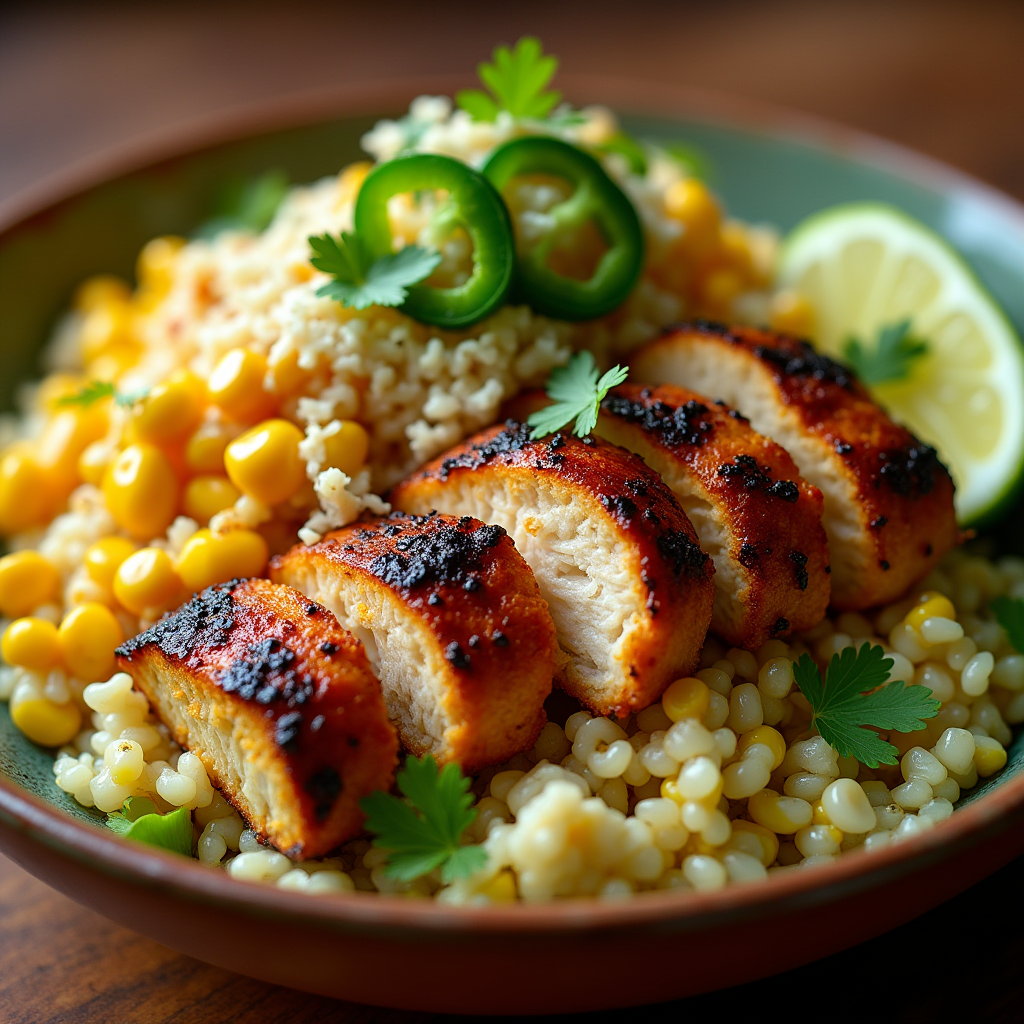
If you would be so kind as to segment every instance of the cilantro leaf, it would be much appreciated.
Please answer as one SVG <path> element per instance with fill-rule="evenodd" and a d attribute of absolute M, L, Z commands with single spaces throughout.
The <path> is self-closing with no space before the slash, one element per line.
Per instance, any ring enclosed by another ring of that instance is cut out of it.
<path fill-rule="evenodd" d="M 526 422 L 533 428 L 531 439 L 537 439 L 559 430 L 575 420 L 574 434 L 583 437 L 590 433 L 596 425 L 601 401 L 610 389 L 626 380 L 629 368 L 616 365 L 599 378 L 593 356 L 588 350 L 573 354 L 567 364 L 552 371 L 547 386 L 547 393 L 554 403 L 531 414 Z"/>
<path fill-rule="evenodd" d="M 561 100 L 561 93 L 546 89 L 559 65 L 555 56 L 543 55 L 541 43 L 534 37 L 527 36 L 520 39 L 511 51 L 507 46 L 497 46 L 492 55 L 492 63 L 484 62 L 478 65 L 478 75 L 490 94 L 478 89 L 462 90 L 455 96 L 458 106 L 467 111 L 475 121 L 494 122 L 502 109 L 514 117 L 541 120 L 547 117 Z"/>
<path fill-rule="evenodd" d="M 622 156 L 626 161 L 632 174 L 641 176 L 647 173 L 647 156 L 643 145 L 624 132 L 617 132 L 602 143 L 597 144 L 591 147 L 600 154 L 616 154 Z"/>
<path fill-rule="evenodd" d="M 877 384 L 905 379 L 911 372 L 912 364 L 929 350 L 928 343 L 910 334 L 911 320 L 905 319 L 879 328 L 876 346 L 870 350 L 856 337 L 847 338 L 844 348 L 844 355 L 864 384 Z"/>
<path fill-rule="evenodd" d="M 884 685 L 894 663 L 879 646 L 866 643 L 857 650 L 846 648 L 833 656 L 827 668 L 824 681 L 813 659 L 805 652 L 794 665 L 795 681 L 812 708 L 812 726 L 842 756 L 852 756 L 869 767 L 897 763 L 897 749 L 866 726 L 889 731 L 912 732 L 924 727 L 924 720 L 934 717 L 941 707 L 940 702 L 931 698 L 931 689 L 917 685 L 908 687 L 902 680 Z"/>
<path fill-rule="evenodd" d="M 247 180 L 235 179 L 226 183 L 220 190 L 215 200 L 213 215 L 194 232 L 195 237 L 209 240 L 226 230 L 261 232 L 269 226 L 289 187 L 288 177 L 281 169 L 275 169 Z"/>
<path fill-rule="evenodd" d="M 990 606 L 998 622 L 1004 630 L 1010 643 L 1019 653 L 1024 653 L 1024 599 L 1000 596 L 992 601 Z"/>
<path fill-rule="evenodd" d="M 107 824 L 110 829 L 127 838 L 189 857 L 192 853 L 193 830 L 191 812 L 186 808 L 180 807 L 166 814 L 157 813 L 154 802 L 144 797 L 129 797 L 124 803 L 122 811 L 108 814 Z"/>
<path fill-rule="evenodd" d="M 332 298 L 351 308 L 364 309 L 371 305 L 386 306 L 400 306 L 408 296 L 408 287 L 427 278 L 442 260 L 441 254 L 416 246 L 407 246 L 398 252 L 371 261 L 361 239 L 355 234 L 343 231 L 337 238 L 328 234 L 310 237 L 309 242 L 314 253 L 310 260 L 313 266 L 331 275 L 333 280 L 321 286 L 315 294 Z"/>
<path fill-rule="evenodd" d="M 429 755 L 423 758 L 409 757 L 397 777 L 397 787 L 408 802 L 378 790 L 359 801 L 366 818 L 366 829 L 377 834 L 373 845 L 390 851 L 385 874 L 403 881 L 410 881 L 440 867 L 442 881 L 449 883 L 458 877 L 465 877 L 480 869 L 486 862 L 487 855 L 481 846 L 460 845 L 461 835 L 475 819 L 477 811 L 472 807 L 473 797 L 469 792 L 470 780 L 462 775 L 457 765 L 448 763 L 439 773 L 435 759 Z"/>
<path fill-rule="evenodd" d="M 118 392 L 113 382 L 93 380 L 87 383 L 78 391 L 72 394 L 64 395 L 57 399 L 56 405 L 62 407 L 73 406 L 88 407 L 110 396 L 119 407 L 130 407 L 147 396 L 149 388 L 140 389 L 136 391 L 123 393 Z"/>

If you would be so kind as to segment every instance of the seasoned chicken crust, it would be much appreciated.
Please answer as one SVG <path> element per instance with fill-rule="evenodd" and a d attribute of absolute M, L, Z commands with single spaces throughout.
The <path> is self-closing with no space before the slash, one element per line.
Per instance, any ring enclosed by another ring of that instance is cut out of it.
<path fill-rule="evenodd" d="M 397 760 L 397 739 L 361 644 L 339 625 L 330 611 L 292 589 L 261 579 L 248 579 L 210 587 L 170 615 L 117 649 L 118 662 L 148 699 L 177 742 L 200 757 L 210 777 L 255 831 L 292 857 L 302 859 L 324 855 L 360 831 L 363 818 L 357 803 L 367 793 L 390 789 Z"/>
<path fill-rule="evenodd" d="M 512 420 L 477 435 L 427 465 L 391 491 L 392 503 L 417 513 L 433 509 L 474 516 L 507 529 L 534 572 L 555 624 L 563 654 L 560 682 L 564 689 L 596 712 L 623 715 L 650 705 L 673 679 L 694 670 L 711 619 L 713 563 L 699 547 L 694 529 L 664 482 L 631 453 L 597 438 L 578 439 L 564 431 L 534 442 L 526 425 Z"/>
<path fill-rule="evenodd" d="M 543 702 L 551 691 L 557 648 L 553 623 L 530 570 L 503 529 L 470 518 L 439 515 L 414 516 L 395 513 L 385 519 L 354 524 L 334 532 L 312 547 L 298 545 L 272 561 L 271 578 L 288 583 L 327 605 L 364 642 L 380 678 L 388 710 L 406 749 L 417 755 L 431 754 L 441 763 L 456 762 L 469 772 L 501 762 L 532 745 L 545 721 Z"/>
<path fill-rule="evenodd" d="M 673 491 L 696 530 L 702 547 L 715 563 L 715 599 L 712 629 L 733 645 L 754 650 L 770 638 L 813 627 L 824 617 L 830 594 L 827 539 L 821 525 L 822 499 L 820 491 L 801 478 L 792 459 L 779 445 L 753 430 L 744 417 L 724 404 L 679 387 L 626 384 L 613 389 L 603 400 L 597 431 L 607 439 L 640 455 Z"/>
<path fill-rule="evenodd" d="M 821 490 L 824 500 L 823 524 L 828 537 L 832 572 L 832 604 L 839 609 L 865 609 L 896 598 L 959 541 L 953 504 L 953 482 L 933 450 L 887 416 L 846 367 L 816 352 L 806 341 L 754 328 L 698 322 L 677 327 L 641 349 L 631 360 L 631 376 L 638 381 L 676 384 L 726 401 L 746 415 L 756 430 L 772 438 L 789 452 L 804 478 Z"/>

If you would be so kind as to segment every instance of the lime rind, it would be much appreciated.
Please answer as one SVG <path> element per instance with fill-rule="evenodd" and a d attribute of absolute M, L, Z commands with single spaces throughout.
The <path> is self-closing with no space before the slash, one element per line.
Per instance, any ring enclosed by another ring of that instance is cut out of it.
<path fill-rule="evenodd" d="M 957 502 L 958 517 L 964 525 L 982 526 L 997 519 L 1024 488 L 1024 347 L 1007 317 L 962 257 L 942 237 L 901 210 L 879 203 L 852 203 L 833 207 L 809 217 L 795 228 L 784 242 L 780 263 L 780 282 L 789 286 L 799 281 L 815 263 L 837 274 L 837 254 L 856 241 L 880 241 L 892 249 L 900 260 L 913 255 L 934 270 L 943 288 L 925 307 L 929 315 L 923 322 L 915 317 L 914 328 L 927 338 L 929 325 L 962 309 L 972 317 L 987 340 L 993 362 L 984 372 L 985 382 L 1000 394 L 1003 420 L 999 441 L 985 460 L 952 459 L 941 443 L 935 445 L 949 462 L 958 485 Z M 848 333 L 863 333 L 879 323 L 843 322 Z M 842 282 L 832 281 L 830 285 L 841 301 Z M 936 439 L 925 436 L 921 439 L 935 443 Z"/>

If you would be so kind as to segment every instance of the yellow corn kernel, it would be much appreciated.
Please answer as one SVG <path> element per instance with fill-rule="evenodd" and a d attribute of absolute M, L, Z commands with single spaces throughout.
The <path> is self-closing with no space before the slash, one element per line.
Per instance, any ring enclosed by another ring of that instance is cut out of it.
<path fill-rule="evenodd" d="M 100 357 L 113 351 L 134 349 L 137 345 L 133 328 L 133 313 L 128 303 L 122 300 L 111 300 L 94 305 L 84 317 L 79 337 L 82 359 L 90 368 L 92 377 L 96 374 L 91 364 Z"/>
<path fill-rule="evenodd" d="M 345 205 L 354 200 L 373 165 L 368 161 L 359 161 L 348 165 L 340 172 L 338 187 L 338 207 Z"/>
<path fill-rule="evenodd" d="M 206 390 L 201 380 L 190 372 L 184 371 L 175 374 L 166 381 L 154 386 L 145 398 L 135 406 L 132 417 L 132 426 L 135 438 L 143 442 L 164 443 L 176 440 L 194 432 L 201 422 L 206 403 Z"/>
<path fill-rule="evenodd" d="M 77 606 L 65 616 L 57 633 L 64 663 L 71 675 L 84 682 L 102 682 L 110 678 L 116 670 L 114 650 L 125 638 L 118 620 L 110 609 L 94 601 L 88 601 Z"/>
<path fill-rule="evenodd" d="M 105 435 L 108 428 L 107 412 L 100 406 L 91 406 L 87 408 L 69 408 L 58 411 L 49 419 L 40 438 L 37 451 L 37 459 L 40 465 L 49 475 L 51 486 L 61 494 L 67 494 L 80 483 L 79 460 L 85 449 Z"/>
<path fill-rule="evenodd" d="M 106 589 L 111 591 L 117 570 L 124 561 L 136 551 L 136 545 L 125 537 L 109 536 L 95 542 L 86 550 L 83 560 L 84 567 L 92 580 Z"/>
<path fill-rule="evenodd" d="M 369 436 L 364 427 L 355 421 L 343 420 L 337 433 L 330 435 L 324 439 L 325 452 L 326 456 L 323 468 L 333 467 L 338 469 L 353 478 L 365 465 L 369 450 Z"/>
<path fill-rule="evenodd" d="M 102 305 L 113 303 L 127 303 L 130 298 L 130 287 L 123 279 L 110 275 L 98 275 L 87 279 L 76 290 L 73 301 L 74 308 L 79 312 L 86 313 Z"/>
<path fill-rule="evenodd" d="M 719 244 L 719 257 L 725 261 L 744 281 L 751 281 L 754 277 L 754 263 L 751 246 L 746 227 L 741 223 L 734 221 L 727 221 L 721 226 Z"/>
<path fill-rule="evenodd" d="M 480 893 L 494 902 L 502 903 L 515 901 L 517 894 L 515 879 L 511 871 L 504 869 L 479 889 Z"/>
<path fill-rule="evenodd" d="M 724 782 L 720 775 L 716 786 L 710 793 L 696 801 L 692 801 L 679 791 L 677 777 L 668 777 L 663 780 L 659 788 L 660 795 L 681 805 L 687 802 L 695 802 L 709 808 L 716 807 L 722 795 Z"/>
<path fill-rule="evenodd" d="M 661 703 L 666 715 L 674 722 L 689 718 L 702 719 L 708 709 L 710 702 L 710 690 L 702 680 L 694 677 L 676 679 L 664 692 Z"/>
<path fill-rule="evenodd" d="M 45 523 L 50 519 L 56 499 L 50 476 L 27 447 L 19 444 L 10 447 L 0 459 L 0 533 L 13 534 Z"/>
<path fill-rule="evenodd" d="M 737 750 L 741 753 L 754 744 L 763 744 L 771 749 L 773 756 L 772 772 L 781 765 L 787 750 L 787 745 L 783 736 L 773 727 L 766 725 L 761 725 L 743 734 L 739 739 Z"/>
<path fill-rule="evenodd" d="M 264 382 L 267 371 L 267 364 L 263 356 L 249 349 L 237 348 L 228 353 L 218 362 L 209 378 L 208 385 L 210 400 L 231 419 L 240 423 L 250 423 L 266 417 L 274 408 L 274 398 L 264 390 Z"/>
<path fill-rule="evenodd" d="M 803 296 L 792 290 L 781 290 L 772 297 L 769 315 L 769 321 L 772 328 L 777 331 L 802 337 L 806 337 L 814 332 L 814 314 L 811 305 Z"/>
<path fill-rule="evenodd" d="M 777 858 L 779 847 L 779 841 L 777 835 L 769 829 L 754 822 L 741 819 L 733 819 L 732 824 L 734 831 L 745 831 L 754 835 L 760 843 L 762 848 L 762 864 L 767 867 L 773 864 Z"/>
<path fill-rule="evenodd" d="M 55 598 L 59 592 L 61 582 L 59 572 L 48 559 L 34 550 L 22 550 L 0 558 L 0 614 L 9 618 L 17 618 L 27 615 L 41 605 Z"/>
<path fill-rule="evenodd" d="M 747 805 L 750 816 L 755 822 L 777 834 L 793 835 L 801 828 L 811 823 L 812 811 L 810 804 L 798 798 L 781 796 L 770 789 L 764 789 L 750 797 Z"/>
<path fill-rule="evenodd" d="M 301 392 L 312 378 L 312 372 L 299 366 L 297 351 L 291 350 L 282 357 L 272 361 L 267 365 L 272 377 L 272 387 L 274 394 L 280 397 L 286 397 L 295 395 Z"/>
<path fill-rule="evenodd" d="M 124 608 L 136 615 L 167 609 L 177 603 L 184 595 L 184 587 L 175 570 L 174 564 L 169 554 L 163 549 L 148 547 L 139 550 L 124 560 L 116 571 L 113 586 L 114 595 Z"/>
<path fill-rule="evenodd" d="M 102 489 L 107 507 L 118 526 L 127 532 L 142 539 L 148 539 L 162 535 L 174 518 L 178 507 L 179 488 L 173 465 L 167 455 L 154 445 L 141 443 L 127 446 L 110 465 L 104 474 Z"/>
<path fill-rule="evenodd" d="M 905 617 L 904 623 L 918 631 L 928 618 L 940 617 L 956 621 L 956 611 L 951 601 L 943 595 L 936 592 L 927 592 L 920 601 Z"/>
<path fill-rule="evenodd" d="M 140 346 L 119 346 L 105 352 L 87 364 L 88 377 L 93 380 L 113 382 L 119 379 L 123 373 L 136 365 L 141 350 Z"/>
<path fill-rule="evenodd" d="M 171 288 L 179 253 L 185 244 L 185 239 L 174 236 L 161 236 L 153 239 L 144 246 L 139 255 L 136 266 L 136 273 L 141 289 L 148 293 L 148 297 L 164 296 Z"/>
<path fill-rule="evenodd" d="M 721 267 L 711 270 L 701 281 L 699 291 L 702 304 L 712 310 L 727 311 L 734 298 L 742 291 L 744 286 L 743 281 L 736 271 L 727 267 Z"/>
<path fill-rule="evenodd" d="M 186 445 L 184 455 L 185 464 L 190 472 L 199 475 L 219 475 L 223 473 L 225 450 L 235 434 L 224 425 L 219 423 L 204 423 L 189 439 Z"/>
<path fill-rule="evenodd" d="M 820 800 L 813 804 L 812 811 L 812 824 L 821 825 L 831 825 L 832 821 L 825 807 L 823 802 Z"/>
<path fill-rule="evenodd" d="M 186 486 L 183 498 L 183 510 L 186 515 L 204 525 L 217 513 L 232 506 L 240 496 L 240 492 L 225 476 L 210 475 L 193 478 Z"/>
<path fill-rule="evenodd" d="M 242 492 L 267 505 L 274 505 L 286 500 L 296 493 L 306 480 L 305 465 L 298 452 L 298 446 L 304 435 L 296 425 L 285 420 L 273 419 L 259 424 L 232 441 L 226 449 L 224 463 L 230 481 Z"/>
<path fill-rule="evenodd" d="M 259 533 L 244 528 L 216 535 L 207 529 L 200 529 L 186 542 L 176 562 L 176 570 L 188 591 L 197 592 L 207 587 L 234 579 L 260 575 L 265 567 L 269 556 L 267 543 Z"/>
<path fill-rule="evenodd" d="M 97 441 L 87 446 L 78 458 L 77 467 L 78 474 L 82 481 L 98 487 L 101 486 L 104 474 L 115 454 L 115 450 L 105 441 Z"/>
<path fill-rule="evenodd" d="M 999 741 L 991 737 L 980 736 L 975 738 L 974 764 L 979 777 L 987 778 L 1004 767 L 1008 758 L 1007 752 Z"/>
<path fill-rule="evenodd" d="M 710 191 L 696 178 L 685 178 L 668 187 L 665 197 L 665 205 L 668 216 L 681 222 L 686 229 L 681 244 L 692 254 L 702 254 L 712 249 L 717 243 L 722 210 Z"/>
<path fill-rule="evenodd" d="M 81 725 L 81 713 L 73 703 L 56 704 L 49 700 L 41 697 L 34 697 L 19 702 L 11 707 L 11 718 L 16 727 L 33 742 L 46 747 L 59 747 L 71 741 L 79 732 Z"/>
<path fill-rule="evenodd" d="M 61 659 L 61 651 L 58 639 L 57 628 L 48 620 L 32 617 L 22 617 L 11 622 L 0 641 L 0 652 L 7 663 L 25 668 L 35 672 L 47 673 L 58 665 Z"/>

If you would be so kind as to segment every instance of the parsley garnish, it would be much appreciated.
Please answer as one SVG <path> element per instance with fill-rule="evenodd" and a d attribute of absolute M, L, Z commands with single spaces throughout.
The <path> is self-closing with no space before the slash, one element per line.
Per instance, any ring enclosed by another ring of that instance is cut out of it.
<path fill-rule="evenodd" d="M 866 726 L 901 732 L 914 732 L 924 727 L 924 721 L 938 714 L 941 703 L 931 698 L 931 690 L 923 686 L 906 686 L 905 681 L 895 681 L 883 686 L 894 663 L 879 646 L 865 643 L 856 651 L 848 647 L 833 656 L 827 668 L 824 683 L 814 660 L 805 652 L 793 666 L 797 684 L 812 708 L 812 727 L 842 756 L 852 756 L 869 767 L 897 763 L 897 749 Z"/>
<path fill-rule="evenodd" d="M 193 830 L 191 812 L 186 808 L 180 807 L 166 814 L 158 814 L 154 802 L 148 798 L 132 796 L 124 802 L 122 811 L 108 814 L 107 824 L 110 829 L 127 838 L 189 857 L 192 853 Z"/>
<path fill-rule="evenodd" d="M 130 407 L 145 398 L 149 392 L 149 388 L 140 389 L 136 391 L 123 393 L 118 392 L 113 382 L 93 380 L 87 383 L 77 392 L 59 397 L 56 401 L 57 406 L 69 406 L 88 407 L 103 399 L 111 397 L 118 406 L 125 407 Z"/>
<path fill-rule="evenodd" d="M 471 780 L 463 776 L 458 766 L 450 763 L 439 772 L 435 759 L 429 755 L 421 759 L 410 756 L 397 776 L 397 785 L 405 800 L 377 790 L 360 801 L 360 807 L 366 815 L 366 829 L 377 834 L 372 845 L 390 851 L 385 874 L 402 881 L 411 881 L 440 867 L 442 882 L 449 883 L 459 877 L 466 877 L 483 867 L 488 856 L 479 845 L 460 845 L 460 837 L 476 816 L 472 795 L 468 792 Z"/>
<path fill-rule="evenodd" d="M 1001 596 L 992 601 L 990 606 L 998 622 L 1004 630 L 1012 646 L 1020 653 L 1024 653 L 1024 600 L 1019 598 L 1013 599 Z"/>
<path fill-rule="evenodd" d="M 210 239 L 227 230 L 261 232 L 268 227 L 288 190 L 289 184 L 287 175 L 282 170 L 272 170 L 246 181 L 238 178 L 224 185 L 216 198 L 213 215 L 194 232 L 196 238 Z"/>
<path fill-rule="evenodd" d="M 541 43 L 534 37 L 527 36 L 520 39 L 512 51 L 506 46 L 497 46 L 492 55 L 493 63 L 482 62 L 477 69 L 479 77 L 490 93 L 477 89 L 461 90 L 456 97 L 457 104 L 477 121 L 494 122 L 500 111 L 508 111 L 513 117 L 544 120 L 561 101 L 561 93 L 546 88 L 558 67 L 557 57 L 543 54 Z"/>
<path fill-rule="evenodd" d="M 408 297 L 408 287 L 427 278 L 442 260 L 441 254 L 413 245 L 407 246 L 398 252 L 371 260 L 360 238 L 355 234 L 343 231 L 337 238 L 328 234 L 310 237 L 309 242 L 314 252 L 310 260 L 313 266 L 331 275 L 333 280 L 321 286 L 315 294 L 332 298 L 351 308 L 362 309 L 372 305 L 385 306 L 400 306 Z"/>
<path fill-rule="evenodd" d="M 531 439 L 537 439 L 559 430 L 575 420 L 574 434 L 581 437 L 588 435 L 596 425 L 601 401 L 610 389 L 626 380 L 629 368 L 616 365 L 599 378 L 593 356 L 588 350 L 573 354 L 567 364 L 554 370 L 550 376 L 546 389 L 552 404 L 531 414 L 526 422 L 533 428 Z"/>
<path fill-rule="evenodd" d="M 864 384 L 877 384 L 905 379 L 910 373 L 913 362 L 929 351 L 928 343 L 910 334 L 911 320 L 906 319 L 880 327 L 878 333 L 877 345 L 872 349 L 868 350 L 859 338 L 849 337 L 844 346 L 845 357 Z"/>

